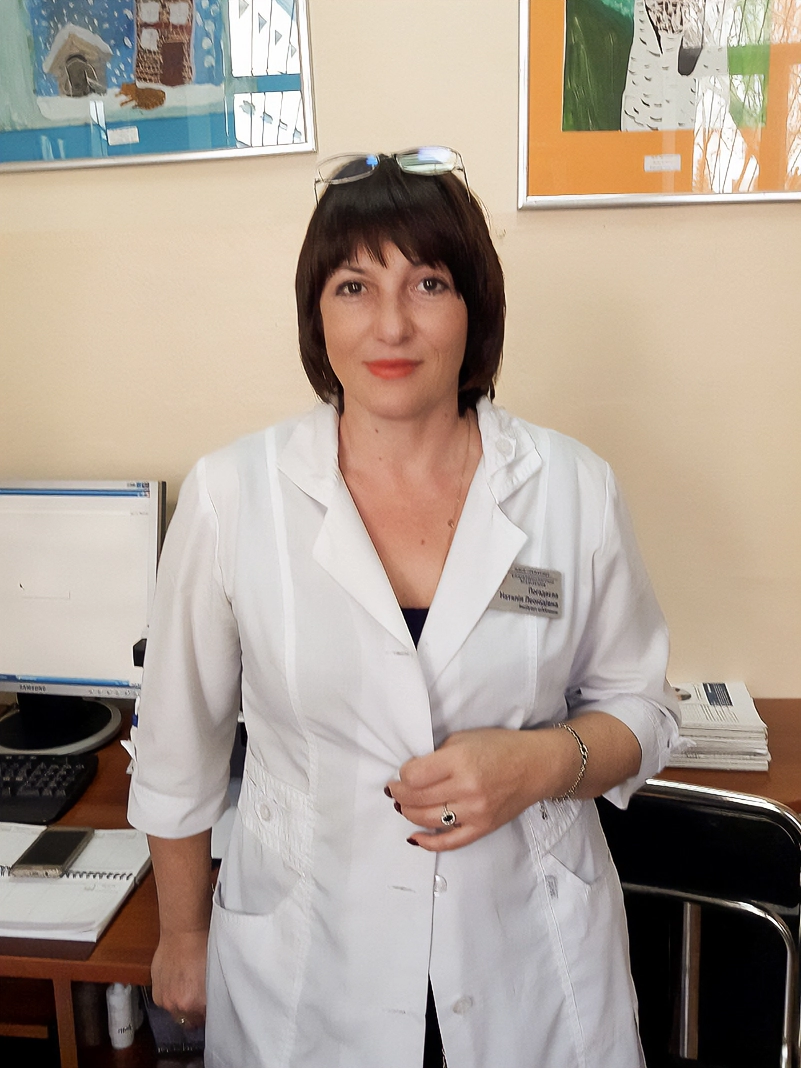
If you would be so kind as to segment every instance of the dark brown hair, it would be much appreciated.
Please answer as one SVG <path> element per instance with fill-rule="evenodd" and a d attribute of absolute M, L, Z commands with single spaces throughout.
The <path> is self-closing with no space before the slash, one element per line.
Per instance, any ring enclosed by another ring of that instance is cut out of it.
<path fill-rule="evenodd" d="M 480 203 L 453 172 L 431 177 L 404 173 L 391 157 L 382 156 L 376 169 L 363 179 L 327 187 L 311 219 L 300 253 L 295 282 L 301 358 L 305 372 L 316 393 L 324 400 L 342 403 L 342 388 L 331 367 L 326 350 L 320 307 L 321 294 L 330 275 L 362 249 L 383 264 L 382 247 L 393 243 L 410 261 L 447 267 L 468 311 L 468 335 L 459 380 L 459 411 L 474 407 L 482 395 L 494 396 L 494 383 L 500 367 L 504 334 L 505 302 L 503 273 Z"/>

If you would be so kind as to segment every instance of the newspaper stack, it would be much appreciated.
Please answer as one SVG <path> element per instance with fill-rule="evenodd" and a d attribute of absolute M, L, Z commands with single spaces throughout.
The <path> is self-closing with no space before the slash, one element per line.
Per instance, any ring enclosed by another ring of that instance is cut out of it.
<path fill-rule="evenodd" d="M 767 771 L 770 759 L 766 725 L 760 717 L 743 681 L 721 683 L 686 683 L 675 686 L 680 702 L 681 719 L 680 726 L 681 746 L 671 756 L 669 767 Z"/>

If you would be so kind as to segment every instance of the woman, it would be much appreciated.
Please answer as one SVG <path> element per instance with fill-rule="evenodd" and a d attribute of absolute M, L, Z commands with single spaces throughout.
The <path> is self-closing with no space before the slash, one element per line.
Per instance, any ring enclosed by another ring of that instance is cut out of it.
<path fill-rule="evenodd" d="M 153 965 L 154 996 L 177 1017 L 196 1022 L 207 1011 L 207 1064 L 229 1068 L 421 1068 L 425 1048 L 453 1068 L 631 1068 L 641 1065 L 621 894 L 591 798 L 603 792 L 619 805 L 664 764 L 677 733 L 666 677 L 667 635 L 609 467 L 577 442 L 514 419 L 491 404 L 503 337 L 503 277 L 481 209 L 464 182 L 461 159 L 450 150 L 422 149 L 394 156 L 341 158 L 318 178 L 323 190 L 300 255 L 296 284 L 302 360 L 321 402 L 311 414 L 245 439 L 201 461 L 187 479 L 165 544 L 147 655 L 130 808 L 131 823 L 148 831 L 159 893 L 162 938 Z M 208 829 L 224 809 L 230 747 L 241 699 L 249 740 L 239 811 L 213 900 L 209 901 Z"/>

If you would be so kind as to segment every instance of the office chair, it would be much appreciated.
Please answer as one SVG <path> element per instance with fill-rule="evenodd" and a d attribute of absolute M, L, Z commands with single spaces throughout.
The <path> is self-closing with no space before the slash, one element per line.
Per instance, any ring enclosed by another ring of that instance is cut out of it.
<path fill-rule="evenodd" d="M 649 779 L 623 812 L 601 798 L 596 804 L 624 890 L 634 979 L 640 1005 L 640 1027 L 648 1068 L 801 1068 L 799 1049 L 799 950 L 801 946 L 801 819 L 783 805 L 755 796 Z"/>

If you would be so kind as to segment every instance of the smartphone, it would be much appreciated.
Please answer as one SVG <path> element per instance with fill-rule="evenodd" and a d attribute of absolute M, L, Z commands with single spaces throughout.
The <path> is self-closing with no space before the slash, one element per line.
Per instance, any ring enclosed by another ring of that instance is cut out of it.
<path fill-rule="evenodd" d="M 55 878 L 60 877 L 86 846 L 94 834 L 94 830 L 90 828 L 64 827 L 57 826 L 45 829 L 10 868 L 10 875 L 16 876 Z"/>

